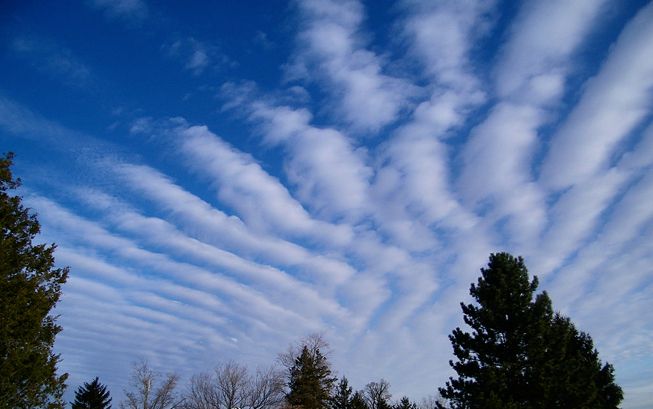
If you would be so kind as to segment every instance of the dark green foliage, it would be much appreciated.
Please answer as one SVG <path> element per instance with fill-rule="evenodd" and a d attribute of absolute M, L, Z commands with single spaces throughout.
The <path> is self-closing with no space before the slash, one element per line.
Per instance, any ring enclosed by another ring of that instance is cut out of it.
<path fill-rule="evenodd" d="M 298 406 L 304 409 L 322 409 L 326 408 L 329 400 L 331 391 L 336 378 L 331 377 L 331 371 L 326 357 L 321 354 L 319 347 L 311 350 L 305 345 L 300 354 L 295 360 L 294 367 L 290 368 L 289 391 L 286 398 L 289 404 L 293 406 Z"/>
<path fill-rule="evenodd" d="M 409 398 L 405 396 L 401 398 L 401 399 L 395 406 L 394 404 L 394 409 L 417 409 L 417 405 L 415 403 L 411 402 Z"/>
<path fill-rule="evenodd" d="M 352 389 L 349 385 L 347 378 L 343 376 L 337 386 L 333 394 L 329 400 L 329 405 L 330 409 L 351 409 Z"/>
<path fill-rule="evenodd" d="M 545 292 L 534 297 L 538 284 L 537 277 L 530 281 L 522 257 L 516 258 L 507 253 L 491 254 L 488 267 L 482 269 L 477 285 L 471 284 L 470 292 L 477 304 L 461 304 L 465 321 L 472 329 L 471 334 L 456 327 L 450 338 L 457 361 L 449 363 L 458 374 L 458 378 L 451 378 L 440 392 L 452 408 L 558 408 L 562 409 L 587 408 L 617 408 L 623 397 L 621 390 L 614 382 L 612 365 L 602 365 L 589 335 L 577 331 L 569 319 L 553 313 L 550 299 Z"/>
<path fill-rule="evenodd" d="M 362 392 L 358 391 L 353 394 L 353 395 L 350 401 L 350 409 L 369 409 L 366 403 Z"/>
<path fill-rule="evenodd" d="M 75 393 L 75 400 L 72 404 L 72 409 L 111 409 L 111 401 L 110 394 L 106 386 L 100 383 L 97 376 L 91 383 L 86 383 L 78 388 L 78 389 Z"/>
<path fill-rule="evenodd" d="M 64 404 L 62 399 L 67 374 L 57 375 L 58 355 L 53 354 L 52 349 L 56 334 L 62 330 L 56 323 L 56 317 L 48 315 L 59 299 L 62 285 L 66 282 L 68 269 L 54 268 L 54 245 L 36 245 L 31 243 L 41 229 L 36 217 L 23 207 L 21 197 L 9 195 L 9 191 L 17 188 L 21 180 L 14 180 L 10 168 L 14 155 L 8 154 L 0 160 L 0 409 L 62 408 Z"/>

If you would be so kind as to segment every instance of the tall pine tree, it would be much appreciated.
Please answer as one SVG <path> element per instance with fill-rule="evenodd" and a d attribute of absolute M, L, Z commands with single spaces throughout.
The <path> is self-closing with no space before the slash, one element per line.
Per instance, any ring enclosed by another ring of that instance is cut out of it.
<path fill-rule="evenodd" d="M 290 369 L 289 376 L 287 400 L 290 405 L 300 407 L 304 409 L 324 409 L 328 407 L 331 391 L 336 380 L 331 374 L 331 370 L 328 361 L 324 355 L 322 355 L 319 348 L 311 349 L 304 345 L 301 352 L 297 357 L 294 364 Z"/>
<path fill-rule="evenodd" d="M 112 400 L 106 386 L 100 383 L 98 376 L 90 383 L 85 383 L 81 386 L 78 389 L 75 393 L 75 401 L 71 403 L 72 405 L 72 409 L 112 409 L 110 404 Z"/>
<path fill-rule="evenodd" d="M 20 185 L 20 180 L 14 180 L 10 168 L 14 156 L 8 153 L 4 158 L 0 157 L 0 409 L 63 408 L 64 404 L 62 397 L 67 374 L 57 375 L 58 356 L 52 352 L 55 336 L 61 329 L 50 312 L 59 299 L 62 285 L 66 282 L 68 268 L 54 268 L 54 245 L 34 244 L 34 240 L 41 229 L 36 216 L 23 206 L 21 197 L 9 193 Z"/>
<path fill-rule="evenodd" d="M 522 257 L 516 258 L 507 253 L 491 254 L 487 268 L 482 268 L 478 284 L 471 284 L 470 293 L 477 304 L 461 304 L 465 323 L 471 327 L 471 333 L 456 328 L 450 337 L 457 361 L 449 363 L 459 376 L 450 379 L 440 392 L 453 409 L 472 408 L 558 408 L 562 409 L 589 408 L 607 409 L 617 408 L 622 398 L 621 389 L 614 382 L 612 365 L 602 365 L 589 335 L 577 331 L 568 319 L 554 313 L 547 292 L 535 295 L 538 284 L 537 277 L 530 281 Z"/>
<path fill-rule="evenodd" d="M 330 409 L 351 409 L 352 389 L 349 385 L 347 378 L 343 376 L 340 381 L 336 387 L 334 392 L 329 401 L 329 405 Z"/>

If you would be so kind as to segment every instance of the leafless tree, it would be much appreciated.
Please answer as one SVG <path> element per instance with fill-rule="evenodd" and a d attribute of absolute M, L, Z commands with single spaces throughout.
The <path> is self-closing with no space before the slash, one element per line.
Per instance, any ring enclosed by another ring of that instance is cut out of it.
<path fill-rule="evenodd" d="M 181 399 L 176 395 L 175 390 L 179 377 L 175 374 L 168 374 L 159 382 L 161 376 L 152 370 L 146 362 L 142 362 L 134 366 L 131 381 L 132 390 L 125 390 L 125 395 L 126 399 L 120 404 L 121 409 L 174 409 L 179 407 L 181 403 Z"/>
<path fill-rule="evenodd" d="M 437 407 L 436 403 L 439 403 L 443 405 L 447 402 L 438 395 L 429 395 L 425 397 L 421 399 L 421 400 L 418 404 L 418 409 L 436 409 Z"/>
<path fill-rule="evenodd" d="M 247 405 L 249 409 L 270 409 L 277 408 L 284 402 L 284 378 L 282 372 L 273 367 L 271 367 L 263 370 L 259 369 L 250 381 L 250 391 Z"/>
<path fill-rule="evenodd" d="M 216 409 L 220 407 L 219 405 L 220 399 L 215 384 L 214 377 L 210 374 L 202 373 L 192 377 L 186 393 L 183 405 L 183 409 Z"/>
<path fill-rule="evenodd" d="M 232 361 L 219 366 L 215 370 L 216 375 L 215 379 L 220 403 L 222 409 L 235 409 L 243 407 L 247 398 L 250 393 L 250 380 L 247 372 L 247 368 Z"/>
<path fill-rule="evenodd" d="M 390 384 L 384 379 L 379 380 L 381 381 L 375 382 L 371 382 L 366 385 L 364 389 L 364 397 L 369 409 L 380 409 L 384 408 L 381 402 L 388 402 L 391 397 L 390 388 Z"/>
<path fill-rule="evenodd" d="M 263 370 L 258 370 L 255 375 L 250 375 L 245 367 L 234 362 L 227 363 L 217 366 L 213 374 L 203 374 L 192 376 L 183 407 L 185 409 L 277 409 L 283 401 L 284 393 L 283 375 L 273 367 Z"/>
<path fill-rule="evenodd" d="M 293 367 L 296 359 L 301 353 L 303 348 L 307 347 L 312 354 L 319 350 L 323 356 L 329 357 L 327 356 L 331 353 L 330 347 L 323 334 L 319 333 L 314 333 L 305 337 L 298 343 L 289 345 L 286 351 L 278 355 L 278 361 L 284 368 L 289 369 Z"/>

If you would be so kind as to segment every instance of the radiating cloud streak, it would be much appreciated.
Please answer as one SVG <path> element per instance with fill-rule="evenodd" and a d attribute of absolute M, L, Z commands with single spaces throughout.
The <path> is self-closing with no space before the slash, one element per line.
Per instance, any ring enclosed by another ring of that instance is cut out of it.
<path fill-rule="evenodd" d="M 264 15 L 280 27 L 253 27 L 247 38 L 262 31 L 275 45 L 224 57 L 213 44 L 232 45 L 205 26 L 189 27 L 180 19 L 177 32 L 159 32 L 153 17 L 177 21 L 156 5 L 139 1 L 89 2 L 110 16 L 149 26 L 143 33 L 122 32 L 125 56 L 148 51 L 166 65 L 143 83 L 120 83 L 121 74 L 106 75 L 126 101 L 122 105 L 140 107 L 101 120 L 57 114 L 58 91 L 36 102 L 28 97 L 40 90 L 0 89 L 0 142 L 17 153 L 15 168 L 26 184 L 20 192 L 43 224 L 42 242 L 57 242 L 57 264 L 71 266 L 71 275 L 57 310 L 64 328 L 55 345 L 74 386 L 98 375 L 109 384 L 117 403 L 132 361 L 145 357 L 160 371 L 176 370 L 186 378 L 230 358 L 251 366 L 269 365 L 288 344 L 311 332 L 323 331 L 332 345 L 334 367 L 358 388 L 382 377 L 390 381 L 395 397 L 432 395 L 450 374 L 451 349 L 447 334 L 462 323 L 459 303 L 471 301 L 468 292 L 490 252 L 507 251 L 522 255 L 559 310 L 592 335 L 603 360 L 611 361 L 627 394 L 624 408 L 644 408 L 651 393 L 653 342 L 651 263 L 653 259 L 653 98 L 653 5 L 606 1 L 530 1 L 506 11 L 504 2 L 405 0 L 387 9 L 377 3 L 352 0 L 298 0 L 282 13 L 286 22 Z M 89 66 L 82 50 L 63 44 L 55 50 L 45 42 L 23 42 L 16 32 L 7 53 L 28 76 L 42 73 L 28 68 L 39 59 L 57 87 L 85 84 L 95 72 L 113 73 L 113 68 Z M 65 100 L 73 109 L 105 111 L 109 102 Z M 47 62 L 54 54 L 67 56 L 70 63 L 50 67 Z M 136 94 L 157 83 L 157 100 Z M 227 64 L 230 71 L 218 79 L 218 67 Z M 170 84 L 171 72 L 188 81 Z M 265 70 L 270 61 L 284 66 Z"/>

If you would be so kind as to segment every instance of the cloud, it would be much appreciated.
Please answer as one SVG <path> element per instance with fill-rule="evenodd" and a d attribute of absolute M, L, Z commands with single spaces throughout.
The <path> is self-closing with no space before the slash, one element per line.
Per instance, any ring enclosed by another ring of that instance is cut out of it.
<path fill-rule="evenodd" d="M 419 57 L 426 73 L 436 80 L 438 84 L 446 85 L 460 90 L 478 88 L 477 81 L 471 71 L 469 56 L 475 40 L 485 34 L 491 23 L 490 15 L 495 3 L 491 1 L 475 1 L 458 2 L 454 0 L 449 0 L 435 3 L 426 1 L 405 1 L 404 6 L 408 12 L 404 25 L 404 33 L 411 41 L 411 48 L 414 54 Z"/>
<path fill-rule="evenodd" d="M 550 149 L 543 164 L 540 178 L 545 185 L 551 189 L 562 189 L 590 178 L 598 171 L 608 165 L 610 156 L 619 143 L 644 119 L 651 108 L 650 91 L 653 85 L 653 46 L 649 40 L 653 34 L 653 5 L 648 5 L 638 13 L 622 32 L 598 75 L 588 82 L 583 96 L 572 112 L 553 137 Z"/>
<path fill-rule="evenodd" d="M 17 55 L 28 59 L 34 68 L 67 84 L 82 87 L 88 86 L 93 77 L 90 68 L 85 64 L 70 50 L 57 44 L 53 41 L 48 39 L 39 38 L 32 36 L 18 36 L 11 42 L 11 50 Z"/>
<path fill-rule="evenodd" d="M 204 172 L 212 177 L 214 186 L 221 201 L 228 204 L 237 210 L 247 225 L 256 230 L 271 232 L 271 228 L 283 234 L 298 235 L 312 235 L 316 238 L 320 237 L 327 242 L 345 244 L 350 238 L 350 233 L 347 228 L 312 219 L 300 203 L 294 200 L 286 188 L 275 178 L 266 173 L 252 157 L 237 151 L 228 145 L 205 127 L 195 126 L 179 131 L 182 151 L 190 158 L 189 164 L 197 170 Z M 260 207 L 258 203 L 266 203 L 266 207 Z"/>
<path fill-rule="evenodd" d="M 333 110 L 344 116 L 345 120 L 357 131 L 377 131 L 396 120 L 414 92 L 413 86 L 405 80 L 384 74 L 383 61 L 374 53 L 367 50 L 359 32 L 363 17 L 362 5 L 356 0 L 339 1 L 327 0 L 305 0 L 298 2 L 302 29 L 298 36 L 299 48 L 289 72 L 289 77 L 310 80 L 314 78 L 307 73 L 324 72 L 319 78 L 333 87 L 332 98 L 335 102 Z"/>
<path fill-rule="evenodd" d="M 500 97 L 523 99 L 541 104 L 557 100 L 562 94 L 565 76 L 570 72 L 570 60 L 573 54 L 586 39 L 589 32 L 595 27 L 605 6 L 605 1 L 586 0 L 573 2 L 557 1 L 536 1 L 523 4 L 518 16 L 512 26 L 509 39 L 502 50 L 500 59 L 496 69 L 497 90 Z"/>
<path fill-rule="evenodd" d="M 136 21 L 145 19 L 148 15 L 148 8 L 146 2 L 142 0 L 89 0 L 92 6 L 98 9 L 102 9 L 109 17 L 116 18 L 121 18 Z"/>

